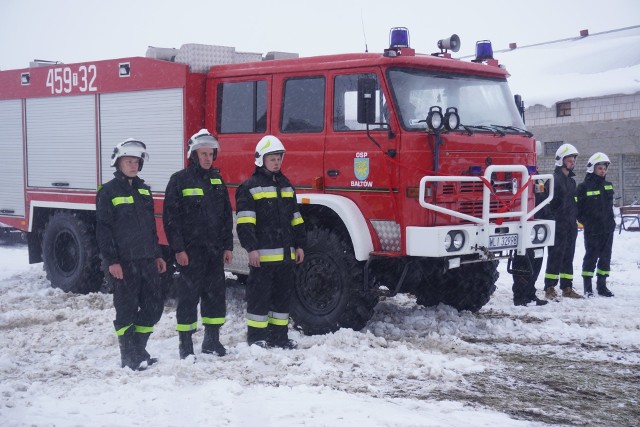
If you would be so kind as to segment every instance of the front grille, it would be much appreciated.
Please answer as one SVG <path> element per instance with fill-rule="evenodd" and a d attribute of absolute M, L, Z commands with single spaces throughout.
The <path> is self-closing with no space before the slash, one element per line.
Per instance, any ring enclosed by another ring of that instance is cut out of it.
<path fill-rule="evenodd" d="M 466 202 L 460 202 L 460 212 L 469 215 L 477 217 L 481 217 L 482 213 L 483 201 L 470 201 Z M 497 212 L 498 208 L 498 202 L 493 200 L 490 204 L 490 212 L 493 213 Z"/>
<path fill-rule="evenodd" d="M 483 191 L 483 186 L 484 186 L 483 182 L 461 182 L 460 185 L 460 192 L 463 193 L 482 193 Z"/>

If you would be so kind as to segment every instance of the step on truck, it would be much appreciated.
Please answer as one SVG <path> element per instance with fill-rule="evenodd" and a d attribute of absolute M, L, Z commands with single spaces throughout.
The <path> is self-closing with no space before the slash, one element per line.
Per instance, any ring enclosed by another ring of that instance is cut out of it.
<path fill-rule="evenodd" d="M 294 185 L 308 234 L 305 262 L 297 267 L 291 315 L 295 325 L 308 335 L 365 326 L 380 298 L 410 292 L 422 306 L 446 304 L 461 310 L 477 311 L 490 300 L 498 276 L 497 263 L 532 249 L 541 257 L 545 246 L 553 245 L 554 221 L 533 219 L 536 212 L 553 197 L 552 175 L 537 175 L 535 138 L 525 127 L 523 101 L 509 91 L 507 71 L 493 57 L 490 41 L 477 42 L 474 60 L 453 59 L 461 44 L 457 35 L 438 41 L 436 53 L 420 54 L 410 47 L 407 28 L 393 28 L 388 49 L 382 52 L 332 55 L 302 58 L 284 52 L 244 53 L 229 47 L 188 44 L 178 49 L 148 48 L 146 56 L 71 64 L 39 61 L 24 69 L 0 71 L 0 150 L 4 155 L 0 173 L 0 222 L 26 232 L 30 263 L 42 262 L 51 284 L 66 291 L 85 293 L 100 290 L 104 276 L 95 240 L 95 190 L 113 177 L 109 161 L 113 147 L 130 136 L 146 142 L 150 156 L 142 176 L 152 189 L 161 244 L 168 260 L 173 260 L 162 227 L 161 214 L 165 188 L 171 174 L 187 164 L 185 145 L 190 135 L 205 127 L 218 137 L 221 148 L 217 163 L 227 184 L 233 204 L 236 187 L 252 174 L 255 144 L 265 135 L 276 135 L 286 147 L 284 170 Z M 241 280 L 248 272 L 247 254 L 235 240 L 234 263 L 227 268 Z M 544 203 L 535 207 L 533 195 L 543 181 L 551 190 Z"/>

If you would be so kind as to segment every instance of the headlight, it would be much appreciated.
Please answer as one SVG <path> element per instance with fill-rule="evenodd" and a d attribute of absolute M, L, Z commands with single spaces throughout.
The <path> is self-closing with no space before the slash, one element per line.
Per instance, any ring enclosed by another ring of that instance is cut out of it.
<path fill-rule="evenodd" d="M 449 231 L 445 237 L 445 250 L 449 252 L 459 251 L 464 245 L 465 241 L 465 237 L 463 231 Z"/>
<path fill-rule="evenodd" d="M 535 244 L 544 242 L 546 240 L 547 234 L 547 228 L 543 225 L 535 225 L 531 230 L 530 234 L 530 238 L 531 242 Z"/>
<path fill-rule="evenodd" d="M 444 126 L 443 120 L 443 116 L 441 107 L 437 106 L 432 106 L 427 116 L 426 121 L 428 127 L 433 131 L 439 131 Z"/>
<path fill-rule="evenodd" d="M 454 246 L 456 250 L 460 250 L 464 243 L 464 235 L 460 232 L 456 234 L 455 235 L 453 241 L 453 246 Z"/>
<path fill-rule="evenodd" d="M 453 107 L 449 107 L 446 111 L 444 118 L 444 125 L 446 129 L 450 131 L 458 128 L 460 121 L 459 116 L 457 112 L 457 108 Z"/>
<path fill-rule="evenodd" d="M 452 241 L 451 233 L 447 233 L 446 237 L 445 235 L 444 246 L 445 250 L 449 251 Z"/>
<path fill-rule="evenodd" d="M 537 231 L 535 227 L 532 227 L 530 231 L 530 239 L 531 243 L 535 243 L 537 238 Z"/>

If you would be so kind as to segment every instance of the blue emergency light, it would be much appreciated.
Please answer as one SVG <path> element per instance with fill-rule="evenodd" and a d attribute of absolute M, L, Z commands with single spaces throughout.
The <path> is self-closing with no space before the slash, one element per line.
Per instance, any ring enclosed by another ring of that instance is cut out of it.
<path fill-rule="evenodd" d="M 483 40 L 476 42 L 476 57 L 475 61 L 483 61 L 489 59 L 493 59 L 493 52 L 491 42 L 488 40 Z"/>
<path fill-rule="evenodd" d="M 405 27 L 395 27 L 390 29 L 389 45 L 389 49 L 409 48 L 409 30 Z"/>
<path fill-rule="evenodd" d="M 481 175 L 482 173 L 482 166 L 478 165 L 473 165 L 469 167 L 469 174 L 472 175 Z"/>

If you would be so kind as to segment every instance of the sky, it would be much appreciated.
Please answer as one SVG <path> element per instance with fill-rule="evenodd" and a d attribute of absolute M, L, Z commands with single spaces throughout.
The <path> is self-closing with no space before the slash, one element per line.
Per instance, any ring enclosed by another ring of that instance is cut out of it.
<path fill-rule="evenodd" d="M 363 331 L 344 329 L 327 335 L 305 336 L 292 329 L 289 335 L 300 343 L 297 351 L 268 350 L 246 346 L 244 289 L 230 281 L 227 290 L 227 320 L 220 333 L 228 352 L 224 358 L 200 354 L 202 330 L 194 334 L 195 357 L 179 360 L 174 304 L 168 304 L 149 341 L 148 351 L 160 361 L 141 373 L 120 368 L 118 347 L 112 324 L 114 313 L 111 294 L 95 293 L 87 295 L 68 294 L 50 287 L 40 264 L 29 265 L 26 245 L 10 245 L 0 240 L 0 426 L 177 426 L 184 425 L 233 426 L 381 427 L 446 426 L 537 427 L 555 425 L 624 426 L 637 425 L 639 413 L 640 332 L 640 232 L 615 231 L 611 277 L 607 283 L 615 298 L 564 299 L 541 306 L 513 306 L 510 275 L 506 271 L 506 262 L 500 261 L 497 289 L 488 304 L 477 313 L 459 312 L 445 305 L 427 308 L 417 305 L 414 297 L 404 294 L 381 300 Z M 584 253 L 583 235 L 579 232 L 573 271 L 579 271 Z M 538 296 L 542 297 L 542 278 L 537 282 Z"/>
<path fill-rule="evenodd" d="M 73 63 L 132 56 L 144 56 L 148 46 L 179 48 L 182 44 L 196 43 L 232 46 L 239 51 L 265 53 L 272 51 L 296 52 L 303 56 L 364 51 L 366 46 L 370 52 L 383 50 L 388 44 L 389 28 L 397 26 L 409 27 L 412 47 L 421 53 L 437 52 L 436 41 L 457 34 L 461 40 L 460 55 L 473 54 L 476 40 L 491 39 L 496 50 L 507 48 L 513 41 L 519 46 L 577 36 L 583 28 L 593 33 L 640 24 L 640 3 L 635 0 L 607 0 L 606 7 L 598 0 L 540 0 L 527 2 L 508 0 L 462 0 L 447 2 L 404 0 L 325 0 L 321 2 L 305 2 L 297 0 L 278 0 L 270 2 L 254 0 L 237 1 L 193 0 L 178 1 L 156 0 L 120 0 L 98 1 L 60 0 L 0 0 L 0 70 L 24 68 L 34 59 Z"/>

